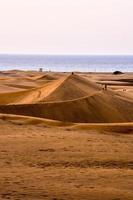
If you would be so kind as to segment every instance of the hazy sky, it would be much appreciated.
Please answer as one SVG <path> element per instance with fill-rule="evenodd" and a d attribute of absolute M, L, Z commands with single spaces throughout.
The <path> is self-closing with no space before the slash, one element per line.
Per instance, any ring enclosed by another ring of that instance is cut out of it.
<path fill-rule="evenodd" d="M 133 0 L 0 0 L 0 53 L 27 53 L 62 54 L 133 54 Z"/>

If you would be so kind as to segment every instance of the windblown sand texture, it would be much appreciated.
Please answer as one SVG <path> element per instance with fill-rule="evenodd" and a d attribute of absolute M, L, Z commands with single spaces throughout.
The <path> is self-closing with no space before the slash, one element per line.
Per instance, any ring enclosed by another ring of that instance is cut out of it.
<path fill-rule="evenodd" d="M 0 199 L 22 200 L 20 199 L 33 200 L 47 199 L 56 200 L 78 199 L 97 200 L 133 200 L 133 73 L 127 73 L 119 75 L 114 75 L 110 73 L 63 73 L 24 71 L 13 70 L 6 72 L 0 72 Z M 106 90 L 103 89 L 105 84 L 109 85 Z"/>

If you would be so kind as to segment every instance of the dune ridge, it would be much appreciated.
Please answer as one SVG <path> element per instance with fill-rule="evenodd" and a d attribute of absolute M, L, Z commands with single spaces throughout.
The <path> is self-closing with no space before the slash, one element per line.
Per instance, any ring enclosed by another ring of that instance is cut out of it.
<path fill-rule="evenodd" d="M 95 83 L 94 83 L 91 81 L 86 80 L 86 79 L 79 76 L 80 75 L 72 74 L 74 75 L 70 75 L 59 85 L 60 86 L 56 88 L 50 95 L 46 97 L 45 101 L 64 101 L 77 99 L 82 97 L 91 95 L 96 92 L 101 90 L 101 87 Z"/>
<path fill-rule="evenodd" d="M 104 90 L 97 84 L 95 82 L 82 77 L 81 75 L 73 74 L 69 74 L 63 76 L 58 79 L 50 81 L 49 83 L 45 83 L 40 86 L 30 89 L 24 91 L 7 93 L 8 94 L 0 94 L 0 113 L 12 114 L 19 115 L 30 116 L 48 119 L 61 121 L 61 122 L 84 123 L 124 123 L 133 121 L 133 104 L 132 99 L 127 96 L 117 92 L 110 89 L 106 91 Z M 47 74 L 45 74 L 40 77 L 44 79 Z M 50 79 L 52 77 L 50 74 Z"/>
<path fill-rule="evenodd" d="M 95 94 L 91 96 L 83 98 L 80 98 L 76 100 L 70 101 L 55 102 L 31 104 L 11 105 L 1 105 L 0 108 L 0 113 L 17 114 L 38 117 L 56 120 L 63 121 L 63 122 L 90 123 L 88 122 L 95 123 L 106 123 L 113 122 L 117 123 L 122 122 L 131 122 L 133 118 L 133 109 L 132 104 L 130 101 L 126 101 L 119 97 L 115 96 L 111 93 L 101 91 L 101 92 Z"/>
<path fill-rule="evenodd" d="M 30 103 L 34 103 L 42 100 L 43 99 L 53 91 L 57 87 L 61 84 L 61 82 L 67 77 L 64 77 L 56 81 L 53 82 L 55 83 L 47 83 L 37 87 L 23 91 L 14 92 L 6 93 L 0 93 L 0 104 L 4 105 L 7 104 L 19 104 Z"/>
<path fill-rule="evenodd" d="M 107 78 L 110 82 L 114 76 L 116 82 L 121 78 L 129 78 L 129 75 L 115 76 L 110 74 L 88 73 L 62 73 L 46 72 L 42 73 L 38 72 L 23 72 L 14 70 L 5 74 L 5 78 L 0 80 L 0 159 L 0 166 L 1 170 L 0 177 L 0 199 L 36 199 L 40 200 L 45 199 L 62 199 L 66 200 L 71 199 L 102 200 L 106 199 L 111 200 L 116 200 L 120 199 L 129 200 L 133 200 L 133 179 L 133 161 L 132 157 L 133 149 L 133 102 L 132 87 L 121 85 L 115 85 L 107 87 L 97 84 L 98 79 L 103 79 Z"/>

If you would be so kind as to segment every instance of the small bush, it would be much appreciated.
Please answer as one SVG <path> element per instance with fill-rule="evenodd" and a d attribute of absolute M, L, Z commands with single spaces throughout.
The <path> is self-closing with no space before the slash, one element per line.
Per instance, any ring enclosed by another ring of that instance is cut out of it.
<path fill-rule="evenodd" d="M 116 71 L 112 73 L 115 75 L 124 74 L 120 71 Z"/>

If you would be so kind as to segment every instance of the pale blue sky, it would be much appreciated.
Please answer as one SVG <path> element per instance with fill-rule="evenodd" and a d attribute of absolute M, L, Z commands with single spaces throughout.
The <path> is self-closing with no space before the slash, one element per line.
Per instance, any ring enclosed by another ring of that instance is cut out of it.
<path fill-rule="evenodd" d="M 38 53 L 45 54 L 133 54 L 133 0 L 0 0 L 0 53 Z"/>

